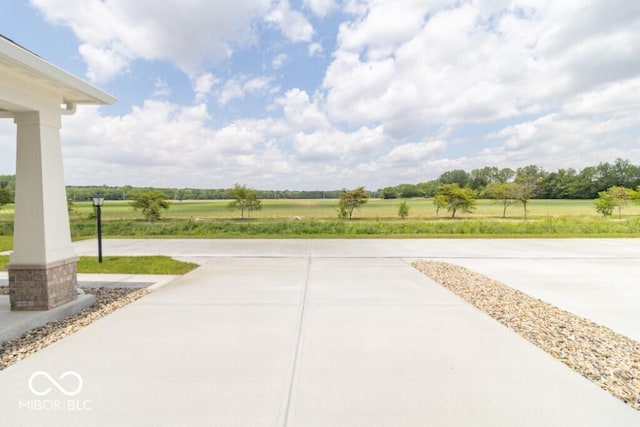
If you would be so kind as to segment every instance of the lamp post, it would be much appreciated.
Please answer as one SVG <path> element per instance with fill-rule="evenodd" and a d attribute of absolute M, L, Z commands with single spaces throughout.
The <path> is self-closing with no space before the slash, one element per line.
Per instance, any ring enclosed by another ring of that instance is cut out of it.
<path fill-rule="evenodd" d="M 97 226 L 98 248 L 98 262 L 102 264 L 102 241 L 101 218 L 101 209 L 104 202 L 104 198 L 101 193 L 97 192 L 92 197 L 93 205 L 96 209 Z"/>

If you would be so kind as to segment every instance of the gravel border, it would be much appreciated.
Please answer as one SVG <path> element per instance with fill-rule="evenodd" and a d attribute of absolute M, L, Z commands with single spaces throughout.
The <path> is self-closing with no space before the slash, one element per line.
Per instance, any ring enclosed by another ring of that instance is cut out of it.
<path fill-rule="evenodd" d="M 152 292 L 145 288 L 110 288 L 102 287 L 96 288 L 82 287 L 85 292 L 95 295 L 96 301 L 95 305 L 76 314 L 50 323 L 30 331 L 17 338 L 4 342 L 0 347 L 0 371 L 20 360 L 77 331 L 97 320 L 130 303 Z M 0 294 L 8 294 L 8 286 L 0 287 Z"/>
<path fill-rule="evenodd" d="M 603 326 L 571 313 L 460 266 L 442 262 L 428 261 L 415 261 L 412 266 L 475 306 L 613 395 L 620 399 L 636 410 L 640 410 L 640 343 Z"/>

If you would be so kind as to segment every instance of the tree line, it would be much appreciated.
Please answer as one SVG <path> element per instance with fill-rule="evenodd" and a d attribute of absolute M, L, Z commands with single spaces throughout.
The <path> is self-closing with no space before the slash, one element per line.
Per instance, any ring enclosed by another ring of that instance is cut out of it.
<path fill-rule="evenodd" d="M 229 194 L 233 189 L 224 188 L 210 189 L 184 188 L 170 188 L 119 186 L 114 187 L 105 185 L 101 186 L 68 186 L 67 191 L 68 199 L 72 201 L 90 201 L 93 194 L 99 192 L 104 196 L 106 200 L 130 200 L 132 194 L 142 192 L 157 190 L 165 194 L 168 199 L 177 201 L 188 200 L 224 200 L 234 198 Z M 266 190 L 255 190 L 258 198 L 263 199 L 334 199 L 339 197 L 340 190 L 321 191 L 321 190 L 316 191 Z"/>
<path fill-rule="evenodd" d="M 12 203 L 14 199 L 15 187 L 15 175 L 0 175 L 0 206 L 5 204 Z"/>
<path fill-rule="evenodd" d="M 530 196 L 535 199 L 596 199 L 601 191 L 606 191 L 612 187 L 636 188 L 640 183 L 640 166 L 632 164 L 629 160 L 618 159 L 613 163 L 601 163 L 596 166 L 590 166 L 578 171 L 571 168 L 549 172 L 538 166 L 534 165 L 525 166 L 514 170 L 510 168 L 485 167 L 468 171 L 458 169 L 445 172 L 437 179 L 416 184 L 407 183 L 380 189 L 380 196 L 385 199 L 419 197 L 432 197 L 436 195 L 443 184 L 457 184 L 461 188 L 468 188 L 476 192 L 481 198 L 493 198 L 486 189 L 493 185 L 511 183 L 521 181 L 528 181 L 530 177 L 535 177 L 535 189 Z"/>
<path fill-rule="evenodd" d="M 620 158 L 611 163 L 607 162 L 577 170 L 570 168 L 549 172 L 538 166 L 531 165 L 515 169 L 489 166 L 468 171 L 460 169 L 446 171 L 436 179 L 415 184 L 406 183 L 379 189 L 369 195 L 387 199 L 435 196 L 443 184 L 457 184 L 461 188 L 469 188 L 482 198 L 493 198 L 486 190 L 492 186 L 520 181 L 527 176 L 536 176 L 535 190 L 530 196 L 534 199 L 596 199 L 601 192 L 613 187 L 623 187 L 633 189 L 640 185 L 640 166 Z M 130 200 L 133 193 L 155 190 L 162 191 L 169 200 L 216 200 L 229 199 L 229 189 L 222 188 L 210 189 L 186 188 L 161 188 L 101 185 L 103 186 L 67 186 L 68 199 L 73 202 L 90 201 L 93 194 L 99 192 L 108 200 Z M 309 191 L 275 190 L 255 190 L 258 199 L 340 199 L 341 190 L 313 190 Z M 13 200 L 15 189 L 15 175 L 0 175 L 0 203 L 9 203 Z"/>

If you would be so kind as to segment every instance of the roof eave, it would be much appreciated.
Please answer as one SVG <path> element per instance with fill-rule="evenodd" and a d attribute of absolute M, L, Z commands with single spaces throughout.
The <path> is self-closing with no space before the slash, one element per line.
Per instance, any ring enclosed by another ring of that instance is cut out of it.
<path fill-rule="evenodd" d="M 115 97 L 61 69 L 5 38 L 0 38 L 0 59 L 16 65 L 53 84 L 69 91 L 82 94 L 82 99 L 64 100 L 77 104 L 111 105 L 116 101 Z"/>

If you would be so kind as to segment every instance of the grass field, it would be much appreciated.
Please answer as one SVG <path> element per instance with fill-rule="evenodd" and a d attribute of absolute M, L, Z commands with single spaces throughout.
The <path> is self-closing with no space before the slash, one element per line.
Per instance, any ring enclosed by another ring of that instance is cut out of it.
<path fill-rule="evenodd" d="M 592 200 L 531 200 L 528 205 L 528 221 L 524 222 L 524 212 L 521 204 L 515 203 L 507 208 L 507 218 L 502 219 L 502 205 L 491 200 L 479 200 L 474 214 L 457 214 L 454 221 L 446 210 L 441 210 L 438 217 L 431 199 L 405 199 L 410 208 L 409 219 L 399 220 L 398 209 L 401 200 L 386 200 L 374 199 L 355 212 L 352 222 L 337 218 L 337 200 L 263 200 L 263 210 L 251 213 L 251 219 L 239 220 L 239 212 L 228 210 L 226 200 L 171 202 L 170 209 L 163 212 L 163 219 L 155 223 L 144 222 L 140 213 L 133 210 L 127 202 L 108 200 L 103 208 L 103 236 L 108 237 L 137 237 L 243 238 L 250 237 L 288 238 L 307 237 L 525 237 L 640 236 L 640 206 L 632 203 L 625 207 L 621 220 L 616 216 L 605 218 L 596 213 Z M 71 214 L 71 229 L 73 239 L 91 238 L 95 236 L 95 218 L 91 218 L 93 208 L 89 202 L 74 204 Z M 12 214 L 11 206 L 5 206 L 0 215 L 0 248 L 10 249 L 11 240 L 4 235 L 10 234 Z"/>
<path fill-rule="evenodd" d="M 291 219 L 298 217 L 309 219 L 336 219 L 338 202 L 332 199 L 316 199 L 312 200 L 262 200 L 262 211 L 250 213 L 253 219 Z M 240 217 L 238 212 L 227 209 L 228 200 L 216 200 L 214 201 L 193 201 L 171 202 L 170 209 L 163 213 L 165 218 L 194 219 L 198 218 L 233 219 Z M 531 200 L 528 204 L 528 218 L 555 216 L 599 216 L 595 210 L 592 200 Z M 367 219 L 398 219 L 398 207 L 402 200 L 391 200 L 373 199 L 354 213 L 354 218 Z M 139 213 L 134 211 L 126 201 L 108 201 L 102 209 L 104 220 L 115 219 L 137 219 L 141 217 Z M 405 199 L 410 206 L 409 219 L 436 219 L 436 212 L 431 199 Z M 489 200 L 478 200 L 478 206 L 473 214 L 455 214 L 461 218 L 502 218 L 502 204 Z M 86 217 L 91 214 L 93 207 L 88 203 L 76 203 L 72 212 L 72 217 Z M 521 204 L 515 203 L 507 208 L 507 218 L 523 219 L 524 212 Z M 623 209 L 623 215 L 640 215 L 640 206 L 631 204 Z M 445 217 L 449 214 L 443 209 L 438 216 Z"/>
<path fill-rule="evenodd" d="M 108 256 L 103 258 L 103 263 L 98 263 L 97 257 L 92 257 L 84 256 L 79 259 L 77 266 L 78 273 L 105 273 L 146 274 L 168 274 L 177 275 L 184 274 L 196 268 L 197 264 L 178 261 L 166 256 Z M 0 271 L 5 270 L 5 266 L 9 263 L 9 255 L 0 255 Z"/>
<path fill-rule="evenodd" d="M 6 251 L 12 249 L 13 240 L 12 236 L 0 235 L 0 252 Z"/>
<path fill-rule="evenodd" d="M 272 218 L 289 219 L 297 216 L 309 219 L 337 219 L 337 200 L 329 199 L 297 200 L 286 200 L 262 200 L 262 211 L 250 213 L 252 217 L 258 219 Z M 172 201 L 169 210 L 163 212 L 164 218 L 194 219 L 199 218 L 233 219 L 239 217 L 239 212 L 227 209 L 227 200 L 216 200 L 212 201 Z M 599 216 L 595 210 L 592 200 L 531 200 L 528 204 L 528 218 L 552 216 Z M 391 200 L 373 199 L 354 213 L 354 218 L 369 219 L 391 219 L 398 218 L 398 207 L 402 200 Z M 102 211 L 103 219 L 137 219 L 141 217 L 140 213 L 133 210 L 127 201 L 106 201 Z M 418 219 L 436 218 L 436 212 L 431 199 L 405 199 L 410 207 L 409 218 Z M 467 218 L 502 217 L 502 204 L 491 200 L 478 200 L 477 210 L 472 214 L 456 214 L 456 217 Z M 75 202 L 71 212 L 71 218 L 87 218 L 92 212 L 93 208 L 89 202 Z M 507 217 L 514 219 L 523 218 L 524 212 L 521 204 L 515 203 L 507 208 Z M 6 205 L 0 212 L 0 220 L 11 220 L 13 215 L 13 205 Z M 640 205 L 630 204 L 623 209 L 623 215 L 640 215 Z M 446 211 L 442 210 L 439 217 L 444 217 L 448 215 Z"/>
<path fill-rule="evenodd" d="M 179 275 L 184 274 L 198 267 L 197 264 L 178 261 L 166 256 L 107 256 L 103 258 L 103 263 L 99 263 L 97 257 L 82 256 L 78 262 L 77 269 L 79 273 L 115 273 L 138 274 L 168 274 Z"/>

